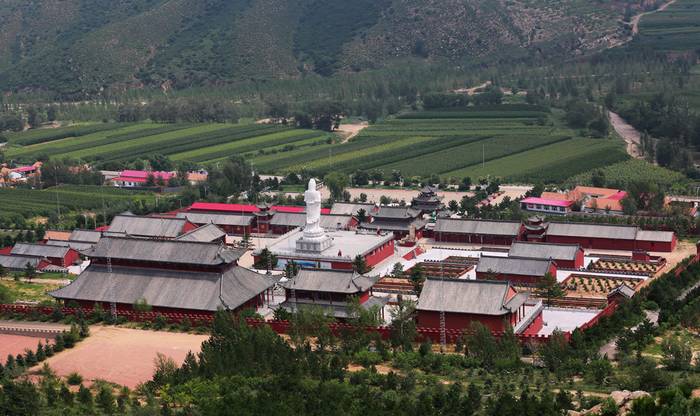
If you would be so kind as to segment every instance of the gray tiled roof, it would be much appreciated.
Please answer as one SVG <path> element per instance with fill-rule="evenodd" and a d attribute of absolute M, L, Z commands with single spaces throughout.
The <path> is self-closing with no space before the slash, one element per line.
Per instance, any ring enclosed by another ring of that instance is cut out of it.
<path fill-rule="evenodd" d="M 544 243 L 522 242 L 514 242 L 511 246 L 509 253 L 509 257 L 517 257 L 541 259 L 547 259 L 551 258 L 555 260 L 575 260 L 576 257 L 580 249 L 579 245 Z"/>
<path fill-rule="evenodd" d="M 617 293 L 621 294 L 623 296 L 628 298 L 632 298 L 635 294 L 635 290 L 626 285 L 627 284 L 622 283 L 607 295 L 609 297 Z"/>
<path fill-rule="evenodd" d="M 208 242 L 213 242 L 225 237 L 227 234 L 214 224 L 206 224 L 178 237 L 176 240 L 183 241 Z"/>
<path fill-rule="evenodd" d="M 299 299 L 295 301 L 292 299 L 288 299 L 279 306 L 290 312 L 295 312 L 300 309 L 316 307 L 321 308 L 327 316 L 331 316 L 342 319 L 348 318 L 348 304 L 335 302 L 331 303 L 322 301 L 314 301 L 303 299 Z M 381 308 L 385 306 L 389 302 L 389 298 L 370 296 L 368 300 L 360 305 L 364 309 L 368 310 L 374 306 Z"/>
<path fill-rule="evenodd" d="M 182 234 L 187 220 L 183 218 L 153 217 L 126 215 L 117 215 L 113 220 L 109 227 L 109 234 L 119 233 L 134 236 L 160 238 L 174 238 Z"/>
<path fill-rule="evenodd" d="M 215 273 L 189 272 L 167 270 L 114 267 L 112 273 L 108 273 L 105 266 L 92 265 L 69 285 L 50 293 L 54 297 L 60 299 L 112 302 L 123 304 L 132 304 L 143 298 L 150 306 L 160 307 L 212 311 L 224 306 L 221 298 L 230 309 L 235 309 L 272 286 L 275 282 L 266 276 L 240 267 L 234 267 L 225 272 L 220 283 L 221 274 Z"/>
<path fill-rule="evenodd" d="M 197 212 L 182 212 L 177 214 L 177 218 L 185 218 L 195 224 L 208 224 L 212 223 L 221 226 L 249 226 L 255 217 L 251 215 L 243 215 Z"/>
<path fill-rule="evenodd" d="M 398 207 L 380 206 L 378 212 L 372 215 L 377 218 L 398 219 L 404 219 L 417 218 L 421 213 L 420 211 L 407 206 L 405 207 Z"/>
<path fill-rule="evenodd" d="M 333 204 L 331 210 L 331 214 L 336 215 L 356 215 L 360 209 L 364 209 L 367 215 L 371 215 L 375 205 L 370 203 L 351 203 L 337 202 Z"/>
<path fill-rule="evenodd" d="M 27 264 L 28 263 L 35 267 L 43 260 L 39 257 L 35 257 L 12 255 L 0 255 L 0 263 L 3 267 L 12 271 L 17 271 L 24 270 Z"/>
<path fill-rule="evenodd" d="M 524 276 L 543 276 L 550 270 L 551 260 L 510 257 L 482 256 L 480 259 L 475 272 L 482 273 L 508 274 Z"/>
<path fill-rule="evenodd" d="M 460 279 L 428 279 L 424 284 L 417 305 L 417 310 L 430 311 L 442 311 L 454 313 L 462 313 L 499 316 L 504 315 L 521 306 L 528 296 L 517 296 L 507 302 L 506 297 L 509 292 L 510 286 L 509 282 Z"/>
<path fill-rule="evenodd" d="M 437 218 L 435 226 L 435 232 L 440 232 L 462 234 L 489 235 L 510 236 L 514 237 L 518 235 L 520 230 L 521 222 L 463 219 Z"/>
<path fill-rule="evenodd" d="M 151 240 L 123 237 L 103 237 L 93 248 L 85 252 L 88 257 L 107 258 L 159 262 L 202 265 L 220 265 L 234 263 L 246 250 L 234 250 L 217 243 L 200 242 L 173 240 Z"/>
<path fill-rule="evenodd" d="M 96 243 L 100 239 L 102 235 L 102 231 L 88 230 L 84 230 L 76 229 L 70 234 L 69 241 L 81 242 L 90 243 Z"/>
<path fill-rule="evenodd" d="M 68 252 L 70 247 L 39 244 L 17 243 L 13 248 L 10 255 L 19 255 L 37 257 L 63 258 Z"/>
<path fill-rule="evenodd" d="M 655 231 L 639 230 L 636 235 L 636 239 L 640 241 L 665 242 L 672 242 L 674 234 L 672 231 Z"/>
<path fill-rule="evenodd" d="M 65 247 L 69 247 L 73 249 L 78 251 L 82 251 L 87 250 L 94 246 L 94 243 L 82 242 L 67 241 L 59 240 L 47 240 L 45 244 L 48 245 Z"/>
<path fill-rule="evenodd" d="M 297 276 L 282 284 L 286 288 L 298 290 L 351 294 L 363 292 L 372 287 L 375 281 L 368 277 L 351 272 L 324 270 L 302 269 Z"/>
<path fill-rule="evenodd" d="M 301 227 L 306 225 L 306 213 L 294 213 L 276 212 L 270 221 L 270 225 L 278 226 Z M 348 215 L 321 215 L 320 220 L 321 228 L 333 230 L 338 228 L 338 223 L 340 223 L 340 229 L 346 228 L 351 221 L 352 217 Z"/>
<path fill-rule="evenodd" d="M 416 230 L 419 230 L 425 227 L 428 221 L 417 219 L 412 221 L 408 223 L 401 223 L 390 221 L 383 221 L 379 219 L 369 223 L 361 223 L 360 228 L 371 230 L 394 231 L 409 231 L 412 224 L 415 226 Z"/>
<path fill-rule="evenodd" d="M 601 238 L 612 239 L 635 240 L 637 235 L 637 226 L 597 224 L 573 223 L 565 223 L 551 222 L 548 226 L 546 234 L 554 236 L 574 236 L 584 238 Z"/>

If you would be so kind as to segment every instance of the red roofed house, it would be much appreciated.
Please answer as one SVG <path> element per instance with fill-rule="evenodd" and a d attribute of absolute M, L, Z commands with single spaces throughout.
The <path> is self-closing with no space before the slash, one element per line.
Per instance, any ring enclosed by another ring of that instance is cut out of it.
<path fill-rule="evenodd" d="M 130 170 L 126 170 L 121 172 L 119 176 L 110 180 L 116 187 L 140 187 L 145 186 L 148 181 L 149 177 L 153 177 L 156 182 L 162 180 L 166 185 L 170 179 L 176 176 L 176 172 L 150 171 Z"/>
<path fill-rule="evenodd" d="M 574 204 L 574 201 L 570 201 L 558 199 L 553 199 L 538 197 L 529 197 L 520 201 L 521 209 L 525 211 L 537 212 L 561 215 L 565 215 L 570 213 Z"/>
<path fill-rule="evenodd" d="M 552 192 L 543 192 L 540 197 L 531 197 L 521 200 L 521 209 L 528 211 L 553 214 L 568 214 L 576 203 L 580 204 L 581 210 L 592 213 L 622 214 L 623 212 L 621 201 L 627 196 L 626 192 L 618 189 L 602 188 L 594 187 L 578 186 L 566 193 Z"/>

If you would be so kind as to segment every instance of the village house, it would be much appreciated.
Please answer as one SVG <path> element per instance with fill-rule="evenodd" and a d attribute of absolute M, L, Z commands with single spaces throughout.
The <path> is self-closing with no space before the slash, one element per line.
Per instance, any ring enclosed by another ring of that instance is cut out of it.
<path fill-rule="evenodd" d="M 118 174 L 120 175 L 109 180 L 114 186 L 119 187 L 134 188 L 139 187 L 154 186 L 159 184 L 167 185 L 170 180 L 171 179 L 176 177 L 176 172 L 151 171 L 135 170 L 124 170 Z M 149 180 L 154 183 L 149 184 Z"/>

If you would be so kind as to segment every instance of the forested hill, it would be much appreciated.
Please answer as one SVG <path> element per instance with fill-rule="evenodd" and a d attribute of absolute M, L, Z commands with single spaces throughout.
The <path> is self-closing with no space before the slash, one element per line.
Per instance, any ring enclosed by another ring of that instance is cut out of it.
<path fill-rule="evenodd" d="M 64 97 L 97 91 L 104 87 L 125 88 L 147 85 L 168 88 L 182 88 L 244 80 L 292 78 L 315 72 L 324 76 L 340 71 L 355 71 L 380 66 L 395 58 L 412 57 L 432 60 L 447 58 L 459 63 L 497 57 L 573 55 L 605 47 L 627 36 L 622 20 L 625 14 L 636 13 L 640 6 L 654 7 L 653 2 L 634 0 L 118 0 L 2 0 L 0 11 L 0 90 L 49 90 L 61 93 Z"/>

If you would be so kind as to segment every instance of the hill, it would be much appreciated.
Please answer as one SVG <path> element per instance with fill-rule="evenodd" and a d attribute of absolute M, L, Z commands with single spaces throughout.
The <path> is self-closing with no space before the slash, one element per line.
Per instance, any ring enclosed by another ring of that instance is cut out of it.
<path fill-rule="evenodd" d="M 183 0 L 36 0 L 5 0 L 0 12 L 0 90 L 58 92 L 60 98 L 83 97 L 106 88 L 118 90 L 148 86 L 181 89 L 250 80 L 288 79 L 313 74 L 326 76 L 341 71 L 356 71 L 379 67 L 399 57 L 433 61 L 448 60 L 458 63 L 528 57 L 572 56 L 606 47 L 626 37 L 622 16 L 638 7 L 639 2 L 631 0 L 406 0 Z"/>

